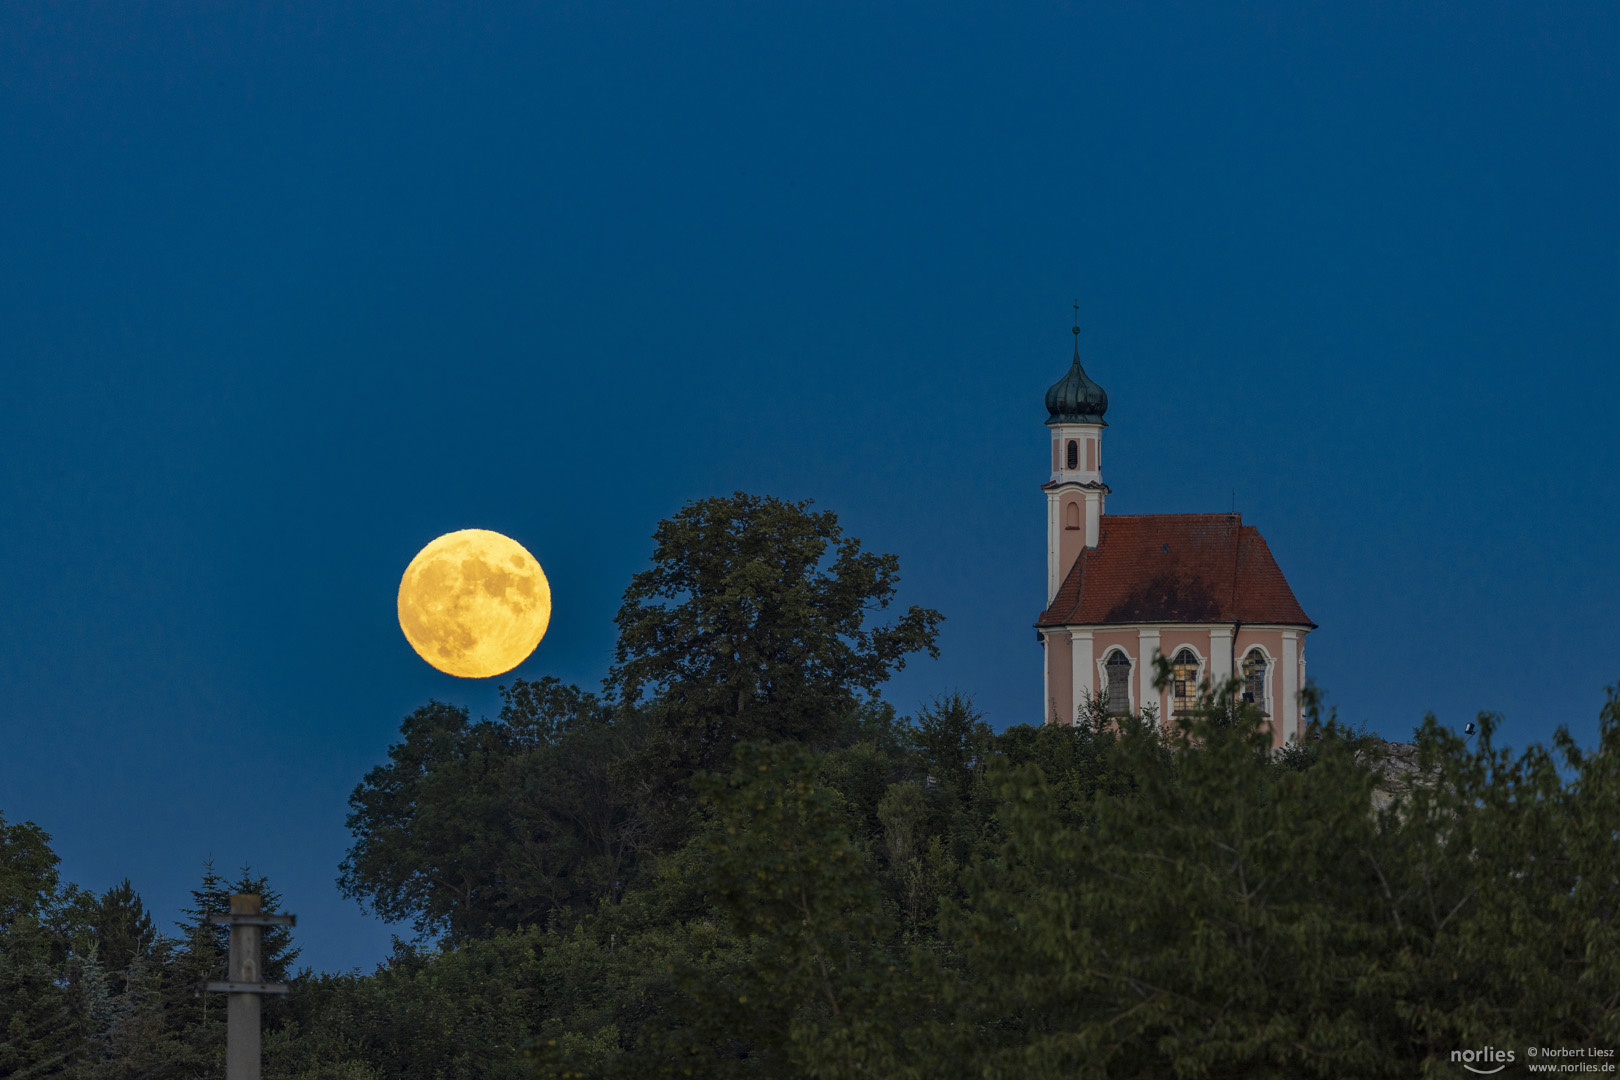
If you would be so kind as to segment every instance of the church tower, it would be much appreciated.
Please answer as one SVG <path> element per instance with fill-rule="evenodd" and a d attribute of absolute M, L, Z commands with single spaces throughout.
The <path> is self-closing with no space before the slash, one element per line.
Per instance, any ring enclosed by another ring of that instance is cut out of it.
<path fill-rule="evenodd" d="M 1046 603 L 1050 605 L 1082 549 L 1097 547 L 1107 487 L 1102 481 L 1100 469 L 1101 438 L 1108 401 L 1105 391 L 1084 372 L 1078 352 L 1079 328 L 1076 323 L 1074 353 L 1071 369 L 1046 392 L 1045 402 L 1049 417 L 1046 423 L 1051 432 L 1051 476 L 1043 488 L 1047 494 L 1048 575 Z"/>
<path fill-rule="evenodd" d="M 1262 536 L 1235 513 L 1106 515 L 1100 456 L 1108 396 L 1081 368 L 1077 325 L 1071 369 L 1046 392 L 1052 470 L 1046 483 L 1048 571 L 1045 607 L 1034 625 L 1044 652 L 1043 721 L 1071 725 L 1093 701 L 1115 716 L 1147 710 L 1167 721 L 1198 708 L 1199 687 L 1240 679 L 1241 695 L 1268 719 L 1275 747 L 1300 737 L 1300 688 L 1305 685 L 1304 639 L 1316 626 L 1301 608 Z M 1157 687 L 1155 660 L 1169 660 L 1170 684 Z"/>

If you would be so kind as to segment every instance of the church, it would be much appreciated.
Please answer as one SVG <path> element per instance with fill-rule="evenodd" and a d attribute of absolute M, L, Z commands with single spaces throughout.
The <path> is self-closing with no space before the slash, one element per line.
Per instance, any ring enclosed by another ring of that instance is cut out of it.
<path fill-rule="evenodd" d="M 1242 680 L 1241 693 L 1269 717 L 1274 745 L 1281 746 L 1299 737 L 1299 692 L 1305 682 L 1304 638 L 1317 626 L 1306 616 L 1258 530 L 1235 513 L 1110 515 L 1104 511 L 1109 489 L 1101 478 L 1101 446 L 1108 396 L 1081 368 L 1077 326 L 1073 366 L 1045 395 L 1051 439 L 1051 474 L 1043 488 L 1047 497 L 1047 605 L 1035 624 L 1044 654 L 1045 722 L 1072 724 L 1087 698 L 1106 697 L 1110 712 L 1131 713 L 1152 705 L 1165 720 L 1194 706 L 1202 680 L 1217 686 L 1237 673 Z M 1174 681 L 1162 691 L 1154 689 L 1154 658 L 1160 654 L 1171 660 Z"/>

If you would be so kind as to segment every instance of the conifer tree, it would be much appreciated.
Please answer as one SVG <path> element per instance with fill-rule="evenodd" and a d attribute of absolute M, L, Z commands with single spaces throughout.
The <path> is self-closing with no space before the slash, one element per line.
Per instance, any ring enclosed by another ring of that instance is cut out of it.
<path fill-rule="evenodd" d="M 140 957 L 149 956 L 157 943 L 158 937 L 155 925 L 129 879 L 125 878 L 120 884 L 109 889 L 99 898 L 93 917 L 98 959 L 107 972 L 124 972 Z"/>

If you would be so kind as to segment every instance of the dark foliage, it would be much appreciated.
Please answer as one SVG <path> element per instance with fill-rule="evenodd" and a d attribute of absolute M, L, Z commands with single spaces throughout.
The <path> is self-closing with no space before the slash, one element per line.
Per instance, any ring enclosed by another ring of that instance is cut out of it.
<path fill-rule="evenodd" d="M 878 632 L 861 626 L 893 594 L 894 562 L 841 539 L 832 515 L 742 495 L 695 504 L 660 528 L 654 567 L 627 592 L 611 705 L 553 679 L 513 684 L 494 722 L 433 702 L 405 719 L 399 742 L 352 796 L 354 845 L 341 871 L 346 892 L 440 942 L 402 942 L 374 974 L 294 975 L 294 994 L 266 1011 L 265 1076 L 271 1080 L 565 1077 L 1297 1077 L 1463 1075 L 1449 1056 L 1457 1048 L 1620 1045 L 1620 699 L 1610 692 L 1596 748 L 1580 750 L 1566 734 L 1516 755 L 1497 747 L 1488 715 L 1472 747 L 1428 719 L 1407 748 L 1350 731 L 1308 693 L 1305 737 L 1279 752 L 1235 684 L 1204 688 L 1197 708 L 1171 726 L 1085 702 L 1073 725 L 990 729 L 965 695 L 947 694 L 903 720 L 873 695 L 907 652 L 931 646 L 937 616 L 918 609 Z M 48 838 L 37 826 L 0 824 L 0 1076 L 188 1078 L 220 1074 L 223 1004 L 190 988 L 224 964 L 222 932 L 202 921 L 236 890 L 275 894 L 251 871 L 228 883 L 208 867 L 176 936 L 159 935 L 128 882 L 97 898 L 59 882 Z M 271 974 L 286 974 L 297 953 L 286 935 L 269 942 Z"/>
<path fill-rule="evenodd" d="M 651 568 L 634 576 L 616 619 L 620 634 L 607 688 L 626 706 L 646 703 L 650 736 L 638 754 L 638 778 L 660 795 L 696 771 L 725 765 L 736 743 L 753 739 L 792 740 L 823 746 L 835 737 L 842 718 L 875 697 L 882 683 L 919 649 L 935 655 L 939 612 L 913 606 L 890 625 L 867 627 L 868 614 L 889 607 L 899 582 L 896 556 L 862 551 L 859 540 L 844 537 L 833 512 L 810 512 L 808 501 L 795 503 L 741 493 L 692 503 L 657 527 Z"/>
<path fill-rule="evenodd" d="M 631 748 L 633 723 L 616 723 L 595 697 L 549 678 L 532 683 L 521 680 L 501 690 L 505 701 L 499 720 L 472 722 L 465 709 L 432 702 L 404 719 L 401 742 L 390 748 L 388 763 L 373 770 L 352 796 L 349 825 L 357 839 L 341 869 L 340 886 L 389 921 L 410 920 L 421 935 L 444 932 L 457 941 L 544 922 L 553 912 L 583 912 L 616 894 L 632 871 L 641 828 L 636 805 L 614 772 Z"/>

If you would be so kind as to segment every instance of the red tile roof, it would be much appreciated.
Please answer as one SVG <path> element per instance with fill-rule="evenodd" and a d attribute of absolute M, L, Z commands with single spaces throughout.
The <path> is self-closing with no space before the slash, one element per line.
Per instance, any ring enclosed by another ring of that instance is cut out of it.
<path fill-rule="evenodd" d="M 1083 550 L 1036 626 L 1154 623 L 1233 623 L 1299 625 L 1316 628 L 1300 606 L 1257 528 L 1242 525 L 1240 514 L 1175 514 L 1171 515 L 1106 515 L 1101 518 L 1098 547 Z"/>

